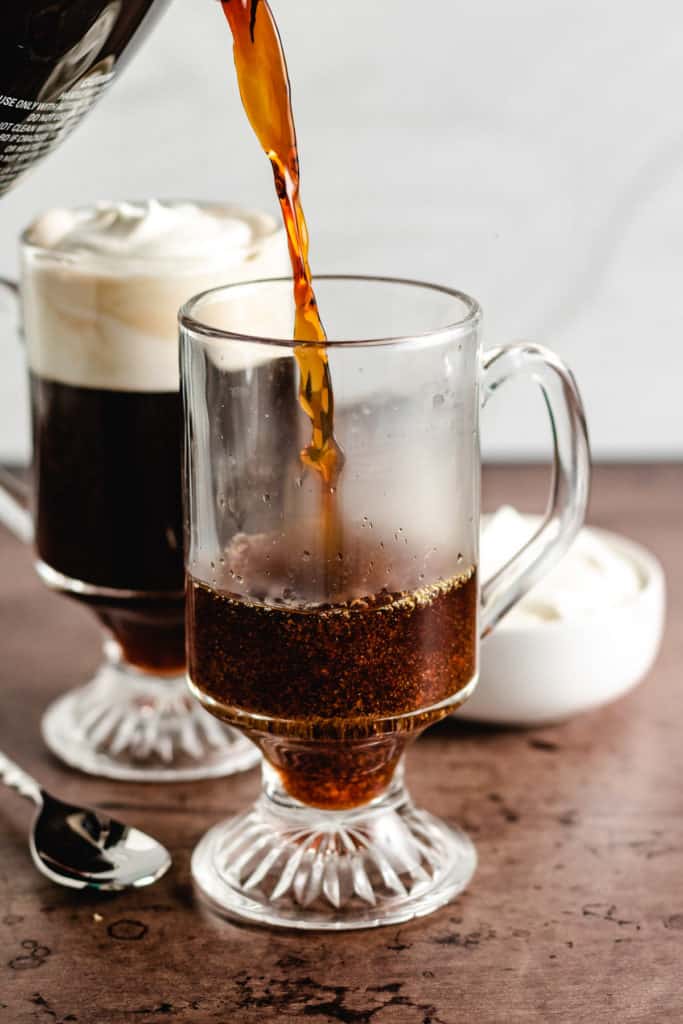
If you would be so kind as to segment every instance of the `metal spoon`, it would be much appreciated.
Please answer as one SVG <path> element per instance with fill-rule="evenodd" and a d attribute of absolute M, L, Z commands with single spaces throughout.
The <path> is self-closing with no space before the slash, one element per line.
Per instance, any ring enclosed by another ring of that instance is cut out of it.
<path fill-rule="evenodd" d="M 30 837 L 30 849 L 33 860 L 39 871 L 58 884 L 75 889 L 91 888 L 104 891 L 118 891 L 131 887 L 141 887 L 151 884 L 163 876 L 170 866 L 171 858 L 167 850 L 152 837 L 92 810 L 64 803 L 50 795 L 30 776 L 0 752 L 0 780 L 26 798 L 32 800 L 39 808 Z"/>

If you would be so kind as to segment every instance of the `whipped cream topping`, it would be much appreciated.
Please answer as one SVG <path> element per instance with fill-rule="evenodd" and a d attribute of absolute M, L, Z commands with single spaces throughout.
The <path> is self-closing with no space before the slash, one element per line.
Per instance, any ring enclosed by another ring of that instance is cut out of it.
<path fill-rule="evenodd" d="M 600 535 L 588 528 L 583 528 L 562 560 L 510 611 L 497 628 L 501 629 L 523 625 L 540 627 L 549 622 L 572 622 L 591 617 L 602 609 L 624 605 L 637 596 L 642 584 L 637 568 L 630 560 L 609 545 Z M 531 537 L 540 523 L 539 517 L 521 515 L 512 507 L 505 506 L 482 522 L 480 561 L 482 580 L 488 579 L 506 563 Z"/>
<path fill-rule="evenodd" d="M 29 231 L 29 242 L 41 247 L 58 250 L 65 255 L 96 257 L 119 265 L 140 261 L 149 262 L 200 261 L 205 264 L 230 262 L 237 264 L 247 259 L 257 245 L 275 233 L 275 222 L 269 215 L 240 209 L 234 206 L 185 202 L 163 202 L 152 199 L 142 202 L 99 202 L 92 209 L 83 211 L 75 210 L 53 209 L 37 220 Z"/>
<path fill-rule="evenodd" d="M 22 286 L 25 333 L 30 370 L 50 380 L 82 387 L 148 392 L 179 390 L 177 310 L 193 295 L 218 286 L 291 273 L 284 233 L 271 216 L 230 205 L 151 201 L 137 203 L 102 202 L 87 210 L 54 209 L 37 220 L 25 235 L 29 244 L 23 249 Z M 280 324 L 290 311 L 270 311 Z M 253 363 L 268 357 L 258 350 L 252 359 Z"/>

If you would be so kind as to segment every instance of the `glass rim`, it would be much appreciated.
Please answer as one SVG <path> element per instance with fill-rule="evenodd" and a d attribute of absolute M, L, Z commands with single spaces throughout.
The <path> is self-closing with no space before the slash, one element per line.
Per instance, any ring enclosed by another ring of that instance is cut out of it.
<path fill-rule="evenodd" d="M 292 278 L 284 276 L 258 279 L 219 286 L 205 290 L 187 300 L 179 310 L 178 319 L 180 326 L 191 334 L 215 340 L 228 340 L 286 349 L 331 347 L 342 348 L 393 346 L 450 340 L 455 336 L 466 333 L 481 321 L 481 307 L 475 299 L 460 290 L 415 279 L 376 275 L 340 274 L 322 274 L 313 276 L 313 283 L 324 281 L 349 282 L 406 286 L 439 293 L 457 300 L 465 305 L 466 311 L 463 317 L 433 329 L 404 335 L 353 339 L 340 339 L 328 338 L 326 342 L 307 341 L 251 335 L 210 326 L 194 316 L 195 308 L 208 297 L 241 288 L 252 288 L 256 286 L 287 283 L 292 285 Z"/>
<path fill-rule="evenodd" d="M 88 251 L 76 252 L 65 252 L 59 245 L 49 246 L 33 240 L 31 236 L 39 222 L 53 210 L 63 209 L 75 215 L 84 216 L 96 210 L 99 200 L 93 202 L 65 206 L 51 205 L 35 215 L 19 234 L 19 241 L 22 251 L 29 251 L 65 264 L 76 265 L 84 264 L 105 269 L 115 267 L 118 273 L 118 258 Z M 241 250 L 249 257 L 264 245 L 281 236 L 287 235 L 281 222 L 271 211 L 234 202 L 225 202 L 218 200 L 181 197 L 165 197 L 151 196 L 144 199 L 131 199 L 113 200 L 120 204 L 141 205 L 153 200 L 163 204 L 192 204 L 203 210 L 212 208 L 255 216 L 269 221 L 268 230 Z M 175 267 L 220 267 L 226 265 L 224 260 L 207 261 L 201 257 L 190 257 L 157 255 L 153 257 L 146 256 L 124 257 L 120 262 L 133 271 Z"/>

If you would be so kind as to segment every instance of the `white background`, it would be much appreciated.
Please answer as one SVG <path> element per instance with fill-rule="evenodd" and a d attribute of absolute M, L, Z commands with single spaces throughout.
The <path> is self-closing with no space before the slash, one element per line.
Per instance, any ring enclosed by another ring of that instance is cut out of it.
<path fill-rule="evenodd" d="M 272 0 L 288 52 L 302 154 L 303 193 L 313 238 L 313 269 L 409 275 L 454 285 L 475 295 L 483 303 L 489 345 L 524 336 L 555 347 L 577 372 L 587 406 L 594 451 L 599 458 L 683 456 L 683 279 L 683 10 L 675 0 L 652 0 L 645 6 L 632 0 L 514 0 Z M 0 202 L 0 274 L 15 272 L 17 232 L 44 207 L 148 195 L 224 198 L 273 208 L 271 175 L 241 112 L 232 70 L 228 29 L 215 0 L 177 0 L 101 105 L 69 141 Z M 548 448 L 540 401 L 517 385 L 486 411 L 483 427 L 489 454 L 511 458 L 544 455 Z M 25 387 L 20 356 L 4 329 L 0 385 L 0 457 L 21 458 L 27 451 Z M 424 25 L 415 19 L 420 10 L 430 15 Z"/>

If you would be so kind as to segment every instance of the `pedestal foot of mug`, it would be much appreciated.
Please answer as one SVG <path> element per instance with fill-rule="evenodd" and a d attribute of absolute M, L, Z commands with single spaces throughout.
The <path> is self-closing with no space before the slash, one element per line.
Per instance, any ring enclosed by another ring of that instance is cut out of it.
<path fill-rule="evenodd" d="M 250 811 L 215 826 L 202 838 L 192 857 L 192 875 L 202 897 L 219 913 L 271 926 L 305 929 L 348 930 L 395 924 L 432 912 L 455 897 L 466 887 L 476 867 L 476 852 L 468 836 L 414 806 L 400 782 L 383 797 L 364 807 L 344 812 L 317 811 L 283 797 L 279 801 L 264 793 Z"/>
<path fill-rule="evenodd" d="M 187 689 L 184 677 L 161 678 L 136 672 L 128 666 L 105 664 L 91 683 L 60 698 L 47 709 L 42 720 L 43 737 L 50 750 L 65 763 L 89 774 L 122 780 L 155 782 L 193 780 L 225 776 L 254 767 L 260 759 L 255 746 L 240 734 L 216 721 L 193 700 Z"/>

